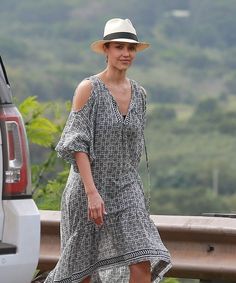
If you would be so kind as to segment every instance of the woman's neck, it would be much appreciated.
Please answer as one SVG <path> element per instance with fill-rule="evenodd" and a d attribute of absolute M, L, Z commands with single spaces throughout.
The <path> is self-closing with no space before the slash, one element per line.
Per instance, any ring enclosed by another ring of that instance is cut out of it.
<path fill-rule="evenodd" d="M 108 68 L 106 68 L 106 69 L 98 75 L 105 81 L 109 83 L 120 84 L 122 84 L 127 81 L 126 72 L 127 71 L 112 70 Z"/>

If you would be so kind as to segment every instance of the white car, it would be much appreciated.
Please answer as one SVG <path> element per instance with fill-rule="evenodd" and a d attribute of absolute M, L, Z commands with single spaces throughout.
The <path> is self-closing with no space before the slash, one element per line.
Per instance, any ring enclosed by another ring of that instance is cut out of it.
<path fill-rule="evenodd" d="M 31 185 L 31 179 L 29 157 L 28 144 L 23 121 L 21 115 L 12 101 L 12 96 L 10 86 L 2 60 L 0 55 L 0 283 L 30 283 L 36 270 L 38 262 L 40 245 L 40 215 L 36 205 L 32 198 Z"/>

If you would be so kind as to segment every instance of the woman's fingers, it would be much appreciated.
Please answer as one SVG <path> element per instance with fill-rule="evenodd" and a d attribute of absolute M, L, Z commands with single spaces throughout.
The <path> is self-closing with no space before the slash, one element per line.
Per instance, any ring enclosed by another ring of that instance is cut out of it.
<path fill-rule="evenodd" d="M 89 208 L 89 219 L 93 221 L 98 225 L 104 224 L 103 223 L 103 216 L 105 211 L 104 208 L 104 204 L 100 204 L 102 205 L 99 207 L 93 208 Z"/>
<path fill-rule="evenodd" d="M 93 219 L 97 219 L 99 216 L 99 209 L 98 208 L 94 208 L 93 210 L 92 208 L 92 217 Z"/>
<path fill-rule="evenodd" d="M 101 225 L 103 224 L 103 219 L 100 217 L 99 217 L 93 221 L 96 223 L 94 224 Z"/>

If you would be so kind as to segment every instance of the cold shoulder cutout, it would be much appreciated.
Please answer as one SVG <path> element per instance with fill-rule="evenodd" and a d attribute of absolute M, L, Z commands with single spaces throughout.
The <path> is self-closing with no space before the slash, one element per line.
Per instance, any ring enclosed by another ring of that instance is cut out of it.
<path fill-rule="evenodd" d="M 72 110 L 75 111 L 80 111 L 88 102 L 88 101 L 90 98 L 93 88 L 91 81 L 87 79 L 88 80 L 83 80 L 77 87 L 74 94 L 72 106 Z"/>
<path fill-rule="evenodd" d="M 78 90 L 75 94 L 74 101 L 78 99 L 78 103 L 74 103 L 81 106 L 77 109 L 72 109 L 69 115 L 60 139 L 55 149 L 59 157 L 63 158 L 67 162 L 73 165 L 74 172 L 79 172 L 77 164 L 75 158 L 75 152 L 84 152 L 88 154 L 91 163 L 95 160 L 94 149 L 94 133 L 96 110 L 96 94 L 94 90 L 93 84 L 91 79 L 87 79 L 78 86 Z"/>

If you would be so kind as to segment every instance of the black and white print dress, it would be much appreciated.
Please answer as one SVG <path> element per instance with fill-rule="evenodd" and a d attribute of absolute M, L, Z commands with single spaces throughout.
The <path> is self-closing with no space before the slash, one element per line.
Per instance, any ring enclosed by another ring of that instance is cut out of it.
<path fill-rule="evenodd" d="M 127 265 L 150 260 L 152 269 L 152 282 L 158 282 L 171 266 L 169 253 L 161 241 L 157 228 L 149 217 L 149 213 L 146 209 L 142 182 L 138 172 L 138 167 L 144 147 L 143 135 L 146 105 L 146 97 L 144 89 L 134 81 L 130 80 L 132 91 L 131 99 L 127 115 L 123 117 L 120 112 L 114 98 L 101 79 L 96 76 L 88 78 L 93 86 L 89 99 L 83 108 L 78 111 L 72 111 L 69 116 L 60 140 L 56 148 L 58 155 L 72 164 L 67 183 L 62 197 L 61 212 L 61 256 L 55 268 L 49 275 L 44 283 L 78 283 L 90 275 L 93 283 L 129 283 L 129 269 Z M 107 214 L 104 218 L 104 224 L 100 227 L 88 219 L 87 199 L 83 185 L 74 157 L 76 151 L 86 152 L 90 159 L 92 173 L 96 187 L 104 201 Z"/>

